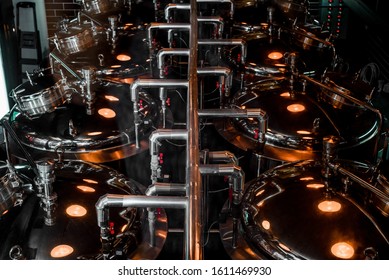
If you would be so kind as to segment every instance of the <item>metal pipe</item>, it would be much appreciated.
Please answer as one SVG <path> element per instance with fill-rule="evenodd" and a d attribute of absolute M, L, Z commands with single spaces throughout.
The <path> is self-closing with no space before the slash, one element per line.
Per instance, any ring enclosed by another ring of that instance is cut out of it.
<path fill-rule="evenodd" d="M 238 192 L 243 191 L 245 178 L 245 175 L 241 167 L 234 164 L 203 164 L 205 165 L 200 165 L 200 173 L 202 174 L 224 176 L 231 176 L 234 180 L 234 191 Z"/>
<path fill-rule="evenodd" d="M 164 78 L 164 71 L 163 67 L 164 63 L 164 57 L 168 55 L 175 56 L 188 56 L 189 58 L 190 51 L 189 49 L 181 48 L 164 48 L 160 50 L 159 51 L 157 55 L 157 68 L 159 69 L 160 77 L 160 78 Z"/>
<path fill-rule="evenodd" d="M 135 130 L 135 134 L 136 148 L 140 148 L 139 133 L 139 128 L 141 121 L 139 114 L 139 90 L 142 88 L 167 88 L 188 87 L 190 82 L 184 80 L 172 79 L 136 79 L 131 86 L 131 100 L 133 103 L 134 118 Z"/>
<path fill-rule="evenodd" d="M 59 56 L 54 53 L 55 51 L 55 50 L 49 54 L 51 63 L 52 63 L 53 60 L 58 63 L 73 76 L 78 80 L 81 82 L 83 82 L 83 78 L 78 75 L 75 71 L 62 60 Z M 55 68 L 54 65 L 51 65 L 51 67 L 53 70 L 53 72 Z"/>
<path fill-rule="evenodd" d="M 326 85 L 310 77 L 303 74 L 298 74 L 298 77 L 306 80 L 324 89 L 332 92 L 341 96 L 358 105 L 366 108 L 372 111 L 375 111 L 376 109 L 364 102 L 358 99 L 346 94 L 343 92 L 337 89 Z"/>
<path fill-rule="evenodd" d="M 146 196 L 152 196 L 160 194 L 163 195 L 173 195 L 171 194 L 185 195 L 186 191 L 186 185 L 184 184 L 161 183 L 160 183 L 155 182 L 153 185 L 149 186 L 145 193 Z M 155 220 L 156 222 L 154 209 L 150 208 L 147 208 L 148 214 L 149 231 L 150 237 L 150 246 L 154 247 L 155 245 Z"/>
<path fill-rule="evenodd" d="M 104 26 L 104 23 L 100 21 L 94 17 L 93 17 L 87 13 L 82 11 L 80 13 L 80 17 L 81 15 L 86 17 L 88 19 L 100 26 Z"/>
<path fill-rule="evenodd" d="M 81 69 L 81 72 L 83 77 L 83 81 L 81 84 L 84 90 L 86 107 L 86 111 L 87 115 L 91 115 L 94 114 L 94 110 L 93 105 L 95 101 L 95 93 L 92 89 L 91 87 L 93 80 L 94 70 L 90 67 L 86 67 Z"/>
<path fill-rule="evenodd" d="M 5 147 L 6 156 L 8 161 L 9 162 L 11 163 L 12 162 L 11 158 L 10 145 L 9 137 L 6 128 L 2 125 L 3 134 Z M 9 118 L 9 115 L 5 115 L 7 116 L 4 116 L 4 121 Z M 2 119 L 1 124 L 3 124 L 3 120 Z M 12 109 L 11 112 L 13 111 Z"/>
<path fill-rule="evenodd" d="M 174 10 L 190 10 L 190 4 L 176 3 L 171 3 L 167 5 L 166 6 L 164 10 L 165 18 L 165 19 L 169 24 L 170 22 L 170 13 Z"/>
<path fill-rule="evenodd" d="M 223 107 L 224 101 L 224 95 L 229 97 L 230 93 L 230 90 L 232 86 L 233 77 L 233 73 L 230 68 L 224 67 L 217 66 L 213 67 L 208 67 L 198 68 L 197 70 L 197 74 L 200 75 L 211 75 L 224 76 L 225 80 L 225 82 L 222 81 L 221 84 L 225 84 L 224 90 L 222 85 L 219 90 L 220 96 L 220 107 Z"/>
<path fill-rule="evenodd" d="M 171 30 L 186 30 L 190 31 L 191 27 L 190 24 L 182 23 L 150 23 L 150 24 L 147 29 L 147 37 L 149 48 L 150 68 L 151 69 L 153 69 L 154 53 L 154 49 L 155 47 L 153 43 L 153 30 L 168 30 L 168 40 L 170 48 L 172 45 L 172 39 Z"/>
<path fill-rule="evenodd" d="M 232 177 L 233 186 L 232 203 L 232 208 L 233 228 L 232 245 L 235 249 L 237 245 L 238 233 L 239 208 L 239 207 L 244 186 L 245 180 L 245 175 L 243 171 L 239 166 L 232 164 L 228 164 L 218 165 L 214 164 L 208 165 L 201 165 L 200 170 L 201 174 L 224 176 L 226 175 Z"/>
<path fill-rule="evenodd" d="M 388 202 L 389 202 L 389 195 L 383 192 L 361 178 L 344 168 L 339 165 L 341 164 L 337 163 L 333 163 L 329 162 L 328 166 L 336 172 L 338 172 L 348 177 L 353 181 L 372 192 L 380 198 Z"/>
<path fill-rule="evenodd" d="M 183 233 L 183 229 L 179 228 L 168 228 L 168 233 Z M 210 233 L 215 233 L 219 234 L 220 232 L 220 230 L 218 229 L 211 229 L 207 231 Z"/>
<path fill-rule="evenodd" d="M 233 19 L 235 9 L 234 2 L 233 0 L 196 0 L 197 3 L 230 3 L 230 18 Z"/>
<path fill-rule="evenodd" d="M 190 31 L 191 29 L 191 25 L 186 23 L 159 23 L 153 22 L 155 23 L 150 23 L 150 24 L 147 29 L 147 37 L 149 45 L 149 48 L 152 49 L 153 47 L 152 41 L 153 37 L 152 34 L 153 30 L 186 30 Z"/>
<path fill-rule="evenodd" d="M 202 175 L 202 189 L 203 193 L 202 200 L 202 206 L 203 208 L 201 220 L 202 220 L 204 228 L 204 235 L 206 230 L 207 229 L 209 228 L 209 221 L 208 217 L 210 217 L 209 212 L 210 207 L 209 198 L 209 185 L 210 177 L 207 175 Z M 200 164 L 209 164 L 209 151 L 210 150 L 206 149 L 201 151 L 200 158 Z"/>
<path fill-rule="evenodd" d="M 211 151 L 208 153 L 209 161 L 209 162 L 213 163 L 222 162 L 231 163 L 237 165 L 239 164 L 239 161 L 234 154 L 229 151 Z"/>
<path fill-rule="evenodd" d="M 219 40 L 211 39 L 202 39 L 198 40 L 198 45 L 211 45 L 230 46 L 237 45 L 241 47 L 241 63 L 244 65 L 246 63 L 247 49 L 247 45 L 245 40 L 243 39 L 238 38 L 236 39 L 217 39 Z"/>
<path fill-rule="evenodd" d="M 188 131 L 180 129 L 158 129 L 152 133 L 149 137 L 151 161 L 150 160 L 151 178 L 152 183 L 156 183 L 159 176 L 158 171 L 159 167 L 158 152 L 158 147 L 160 144 L 160 140 L 188 140 Z"/>
<path fill-rule="evenodd" d="M 44 218 L 45 225 L 50 226 L 55 225 L 56 221 L 55 211 L 56 207 L 57 196 L 53 189 L 53 183 L 55 182 L 54 165 L 55 165 L 54 161 L 47 160 L 49 161 L 41 161 L 37 163 L 37 168 L 39 175 L 35 180 L 38 188 L 38 193 L 41 198 L 41 207 L 45 213 Z"/>
<path fill-rule="evenodd" d="M 15 143 L 16 143 L 18 147 L 22 152 L 26 160 L 32 169 L 35 175 L 39 177 L 39 172 L 38 172 L 36 163 L 31 155 L 21 142 L 19 138 L 9 122 L 9 119 L 3 118 L 0 122 L 5 130 L 4 133 L 4 138 L 5 136 L 9 140 L 10 139 L 6 136 L 9 135 L 12 139 Z M 9 145 L 7 148 L 7 154 L 9 151 Z M 10 161 L 10 155 L 9 153 L 9 158 L 8 158 Z M 12 108 L 11 112 L 11 114 L 13 110 Z M 8 141 L 8 145 L 10 142 Z"/>
<path fill-rule="evenodd" d="M 188 88 L 189 84 L 190 83 L 186 80 L 174 79 L 136 79 L 131 86 L 131 99 L 133 102 L 139 99 L 139 90 L 142 88 L 156 88 L 163 87 L 168 89 L 171 88 L 184 87 Z"/>
<path fill-rule="evenodd" d="M 203 246 L 202 238 L 203 228 L 202 215 L 203 211 L 202 206 L 202 190 L 201 177 L 199 169 L 200 160 L 199 159 L 199 133 L 198 100 L 198 89 L 197 68 L 198 58 L 197 60 L 198 36 L 198 31 L 197 13 L 197 4 L 196 0 L 191 0 L 191 11 L 190 16 L 191 30 L 195 31 L 190 33 L 190 46 L 189 69 L 189 76 L 188 101 L 187 120 L 188 140 L 186 154 L 186 183 L 188 184 L 186 194 L 189 199 L 189 208 L 186 214 L 185 225 L 186 232 L 185 237 L 188 241 L 188 248 L 184 248 L 184 256 L 186 259 L 199 260 L 203 259 Z"/>
<path fill-rule="evenodd" d="M 224 30 L 224 21 L 222 17 L 216 16 L 199 16 L 197 19 L 199 23 L 211 23 L 219 26 L 215 35 L 216 35 L 214 39 L 220 39 Z"/>
<path fill-rule="evenodd" d="M 159 90 L 159 97 L 161 102 L 162 116 L 162 128 L 166 128 L 166 113 L 167 105 L 166 107 L 167 95 L 167 90 L 165 88 L 161 87 Z"/>
<path fill-rule="evenodd" d="M 214 66 L 212 67 L 202 67 L 197 69 L 197 74 L 200 75 L 222 75 L 226 77 L 226 82 L 229 87 L 231 87 L 232 86 L 233 74 L 232 70 L 230 68 L 218 66 Z"/>
<path fill-rule="evenodd" d="M 217 23 L 224 26 L 224 22 L 222 17 L 218 16 L 198 16 L 197 19 L 198 22 L 201 23 Z"/>
<path fill-rule="evenodd" d="M 187 140 L 188 136 L 188 131 L 184 129 L 160 129 L 153 131 L 149 137 L 150 147 L 150 155 L 153 155 L 157 153 L 158 149 L 159 141 L 162 140 Z"/>
<path fill-rule="evenodd" d="M 265 137 L 267 129 L 268 123 L 268 116 L 266 112 L 258 108 L 250 108 L 248 109 L 206 109 L 198 110 L 199 117 L 203 117 L 224 118 L 228 117 L 241 118 L 248 118 L 253 117 L 257 118 L 259 123 L 258 130 L 258 139 L 259 143 L 264 144 L 265 142 Z"/>
<path fill-rule="evenodd" d="M 377 161 L 379 144 L 381 131 L 382 130 L 383 118 L 381 112 L 375 108 L 364 102 L 358 99 L 346 94 L 343 92 L 334 88 L 328 86 L 314 79 L 303 74 L 298 74 L 298 78 L 299 77 L 306 80 L 311 83 L 339 95 L 344 98 L 358 105 L 371 111 L 377 115 L 379 120 L 378 121 L 378 128 L 376 140 L 374 148 L 374 160 Z"/>
<path fill-rule="evenodd" d="M 166 183 L 156 182 L 148 187 L 145 193 L 146 196 L 163 195 L 173 195 L 171 194 L 178 195 L 185 195 L 186 193 L 186 184 L 170 183 Z"/>
<path fill-rule="evenodd" d="M 306 31 L 306 30 L 299 27 L 295 25 L 294 24 L 292 28 L 289 28 L 285 27 L 284 29 L 290 32 L 291 32 L 291 34 L 295 33 L 301 36 L 303 36 L 315 41 L 319 42 L 323 45 L 334 49 L 335 48 L 334 44 L 329 41 L 322 39 L 318 37 L 314 34 Z"/>
<path fill-rule="evenodd" d="M 109 220 L 109 208 L 114 207 L 125 207 L 148 208 L 146 207 L 155 208 L 187 209 L 188 205 L 188 200 L 186 197 L 168 196 L 155 197 L 155 196 L 128 195 L 107 194 L 100 197 L 95 206 L 97 213 L 97 222 L 99 227 L 107 227 Z"/>
<path fill-rule="evenodd" d="M 116 46 L 118 39 L 117 31 L 118 27 L 118 17 L 114 15 L 108 17 L 109 27 L 107 30 L 107 32 L 110 32 L 111 37 L 110 39 L 114 50 L 116 47 Z"/>
<path fill-rule="evenodd" d="M 159 197 L 151 196 L 107 194 L 101 197 L 100 197 L 95 206 L 97 214 L 97 223 L 100 228 L 100 232 L 102 244 L 102 252 L 105 259 L 107 257 L 112 249 L 113 239 L 109 230 L 109 209 L 112 207 L 117 207 L 156 208 L 160 207 L 162 208 L 185 209 L 185 212 L 188 212 L 188 197 L 163 196 Z M 188 241 L 184 239 L 185 246 L 187 246 Z"/>

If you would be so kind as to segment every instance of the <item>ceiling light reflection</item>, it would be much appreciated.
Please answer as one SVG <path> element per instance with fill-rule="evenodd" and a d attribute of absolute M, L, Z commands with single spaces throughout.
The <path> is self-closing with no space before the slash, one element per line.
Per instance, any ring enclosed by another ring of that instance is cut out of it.
<path fill-rule="evenodd" d="M 124 54 L 120 54 L 116 56 L 116 59 L 120 61 L 129 61 L 131 60 L 131 56 Z"/>
<path fill-rule="evenodd" d="M 265 230 L 269 230 L 270 228 L 270 222 L 266 220 L 263 220 L 262 222 L 262 226 Z"/>
<path fill-rule="evenodd" d="M 354 254 L 354 247 L 349 244 L 345 242 L 338 242 L 331 247 L 331 253 L 335 256 L 342 259 L 350 259 Z"/>
<path fill-rule="evenodd" d="M 110 101 L 119 101 L 119 98 L 116 97 L 111 95 L 107 95 L 103 96 L 106 97 L 104 98 Z"/>
<path fill-rule="evenodd" d="M 290 93 L 288 92 L 283 92 L 285 93 L 281 93 L 280 96 L 283 97 L 290 97 Z"/>
<path fill-rule="evenodd" d="M 74 217 L 82 217 L 86 215 L 87 213 L 87 209 L 79 205 L 71 205 L 66 209 L 66 212 L 69 216 Z"/>
<path fill-rule="evenodd" d="M 279 52 L 275 52 L 277 51 L 273 52 L 272 52 L 268 54 L 268 58 L 273 60 L 277 60 L 282 58 L 283 56 L 283 54 Z"/>
<path fill-rule="evenodd" d="M 303 177 L 299 179 L 301 180 L 299 181 L 307 181 L 315 179 L 312 177 Z"/>
<path fill-rule="evenodd" d="M 98 184 L 98 182 L 94 180 L 90 179 L 83 179 L 83 181 L 89 183 L 94 184 Z"/>
<path fill-rule="evenodd" d="M 53 248 L 50 253 L 51 257 L 56 258 L 62 258 L 67 256 L 71 254 L 74 250 L 71 246 L 63 244 L 62 244 Z"/>
<path fill-rule="evenodd" d="M 98 114 L 104 117 L 105 118 L 113 118 L 117 115 L 116 114 L 112 109 L 106 108 L 102 108 L 98 110 Z"/>
<path fill-rule="evenodd" d="M 318 204 L 318 206 L 319 210 L 323 212 L 332 213 L 340 211 L 341 208 L 341 204 L 335 201 L 331 201 L 327 200 Z"/>
<path fill-rule="evenodd" d="M 305 106 L 301 104 L 299 104 L 295 103 L 297 104 L 292 104 L 288 106 L 287 105 L 287 110 L 291 112 L 296 113 L 301 112 L 305 110 Z"/>
<path fill-rule="evenodd" d="M 319 183 L 310 183 L 312 184 L 307 184 L 306 186 L 307 188 L 316 189 L 322 188 L 326 185 Z"/>
<path fill-rule="evenodd" d="M 86 134 L 89 136 L 95 136 L 100 135 L 103 133 L 99 131 L 100 132 L 90 132 Z"/>
<path fill-rule="evenodd" d="M 91 193 L 95 192 L 95 189 L 91 187 L 87 186 L 79 185 L 81 186 L 77 186 L 78 189 L 82 191 L 87 193 Z"/>

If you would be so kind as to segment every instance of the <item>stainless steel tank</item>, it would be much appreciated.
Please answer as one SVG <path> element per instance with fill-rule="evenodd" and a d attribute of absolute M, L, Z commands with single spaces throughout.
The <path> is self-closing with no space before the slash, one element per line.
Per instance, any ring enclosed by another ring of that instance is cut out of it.
<path fill-rule="evenodd" d="M 254 119 L 226 119 L 217 123 L 218 131 L 224 138 L 237 147 L 245 151 L 253 151 L 261 159 L 266 161 L 289 162 L 305 159 L 316 159 L 321 157 L 322 145 L 322 138 L 328 135 L 338 135 L 341 139 L 339 150 L 340 155 L 346 155 L 352 159 L 373 159 L 375 155 L 375 146 L 381 121 L 375 112 L 356 106 L 351 106 L 341 109 L 333 107 L 331 103 L 320 101 L 320 94 L 314 90 L 304 92 L 296 90 L 291 90 L 289 80 L 284 79 L 271 78 L 257 83 L 243 91 L 238 92 L 233 98 L 230 104 L 230 108 L 260 108 L 267 112 L 269 117 L 268 128 L 266 135 L 266 143 L 263 149 L 258 143 L 258 122 Z M 355 149 L 360 149 L 364 147 L 363 152 L 355 153 Z"/>
<path fill-rule="evenodd" d="M 115 84 L 108 82 L 100 85 L 96 90 L 96 99 L 93 106 L 94 114 L 87 114 L 84 104 L 75 97 L 76 101 L 56 108 L 54 112 L 44 114 L 38 118 L 31 120 L 18 110 L 14 110 L 9 117 L 10 123 L 23 144 L 32 150 L 32 154 L 44 155 L 48 153 L 60 154 L 67 158 L 84 160 L 97 163 L 113 161 L 135 154 L 148 148 L 148 135 L 157 125 L 159 118 L 159 109 L 157 104 L 149 94 L 142 92 L 140 96 L 140 115 L 142 122 L 140 133 L 142 140 L 140 149 L 135 148 L 133 104 L 129 95 L 129 86 L 125 84 Z"/>
<path fill-rule="evenodd" d="M 247 183 L 245 193 L 242 199 L 240 220 L 241 224 L 240 233 L 240 240 L 236 249 L 230 246 L 230 233 L 227 226 L 222 231 L 222 237 L 227 249 L 233 258 L 264 259 L 389 259 L 389 235 L 387 205 L 389 201 L 388 190 L 388 182 L 381 178 L 375 187 L 366 188 L 365 184 L 351 178 L 356 176 L 367 181 L 373 177 L 372 166 L 358 162 L 348 161 L 339 161 L 335 163 L 352 174 L 348 176 L 335 172 L 327 179 L 323 174 L 326 165 L 322 161 L 306 160 L 280 166 L 266 172 L 257 178 Z"/>
<path fill-rule="evenodd" d="M 95 205 L 99 198 L 107 193 L 122 195 L 141 195 L 144 188 L 138 183 L 125 177 L 116 171 L 107 167 L 81 161 L 69 161 L 49 163 L 43 161 L 36 164 L 45 169 L 52 165 L 52 169 L 49 175 L 42 177 L 35 177 L 27 167 L 19 166 L 17 170 L 18 174 L 22 174 L 24 197 L 18 196 L 22 201 L 17 205 L 8 208 L 7 212 L 0 217 L 0 259 L 32 259 L 37 260 L 58 259 L 62 260 L 75 259 L 102 259 L 102 244 L 100 240 L 100 229 L 97 223 L 97 219 Z M 110 214 L 110 234 L 114 250 L 111 259 L 126 259 L 131 258 L 152 259 L 156 258 L 163 245 L 166 234 L 166 218 L 161 210 L 156 222 L 157 237 L 154 246 L 148 245 L 149 236 L 146 223 L 144 210 L 132 208 L 113 208 Z M 47 184 L 51 190 L 50 195 L 46 194 Z M 46 190 L 38 190 L 41 186 Z"/>

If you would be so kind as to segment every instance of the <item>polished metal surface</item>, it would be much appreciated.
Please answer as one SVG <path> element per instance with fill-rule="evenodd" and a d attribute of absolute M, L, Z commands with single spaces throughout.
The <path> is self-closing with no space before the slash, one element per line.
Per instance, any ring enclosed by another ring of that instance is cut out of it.
<path fill-rule="evenodd" d="M 292 46 L 285 40 L 268 33 L 268 26 L 262 27 L 250 27 L 248 31 L 242 33 L 238 28 L 244 28 L 245 24 L 238 27 L 234 26 L 234 30 L 238 30 L 236 36 L 243 39 L 247 45 L 247 57 L 243 69 L 240 66 L 239 55 L 236 50 L 225 49 L 224 54 L 226 61 L 230 67 L 238 69 L 238 74 L 236 78 L 247 86 L 254 83 L 260 79 L 267 78 L 284 77 L 289 70 L 287 57 L 289 52 L 293 50 Z M 239 77 L 239 75 L 243 75 L 243 77 Z"/>
<path fill-rule="evenodd" d="M 2 239 L 0 252 L 2 259 L 9 259 L 8 252 L 12 252 L 15 246 L 20 247 L 21 253 L 25 259 L 101 259 L 101 244 L 95 208 L 95 204 L 101 196 L 107 193 L 140 195 L 142 186 L 132 180 L 128 179 L 116 171 L 107 167 L 81 161 L 66 161 L 55 164 L 54 171 L 53 191 L 58 198 L 55 204 L 55 210 L 52 214 L 55 218 L 55 223 L 47 226 L 41 222 L 45 212 L 41 205 L 38 193 L 31 193 L 20 206 L 12 208 L 0 222 L 0 227 Z M 114 243 L 115 253 L 110 257 L 114 259 L 141 258 L 155 258 L 158 254 L 166 237 L 166 218 L 163 211 L 157 221 L 157 246 L 150 248 L 144 245 L 137 249 L 138 245 L 147 242 L 147 236 L 141 233 L 148 228 L 143 211 L 132 208 L 120 208 L 111 211 L 110 226 L 110 234 Z M 52 249 L 59 245 L 66 245 L 73 248 L 69 255 L 63 256 L 56 255 Z M 29 175 L 28 169 L 24 169 L 25 176 Z"/>
<path fill-rule="evenodd" d="M 114 44 L 108 40 L 103 33 L 98 35 L 95 39 L 98 43 L 81 52 L 76 52 L 69 55 L 65 55 L 57 51 L 53 51 L 50 55 L 56 63 L 61 65 L 66 71 L 64 71 L 69 77 L 79 75 L 80 69 L 87 67 L 95 69 L 96 77 L 113 81 L 118 82 L 131 84 L 137 77 L 144 75 L 150 75 L 150 66 L 147 43 L 145 42 L 146 34 L 144 26 L 135 26 L 131 23 L 122 27 L 117 33 L 116 39 Z M 58 70 L 54 63 L 53 71 L 58 72 Z"/>
<path fill-rule="evenodd" d="M 335 57 L 335 52 L 333 44 L 325 39 L 320 38 L 311 32 L 296 26 L 292 28 L 282 26 L 265 22 L 259 25 L 252 25 L 245 23 L 238 23 L 234 24 L 232 33 L 234 37 L 243 39 L 247 45 L 247 55 L 246 62 L 241 70 L 239 59 L 239 54 L 236 50 L 229 48 L 224 48 L 223 55 L 226 63 L 231 67 L 237 69 L 239 75 L 244 75 L 243 81 L 247 85 L 260 79 L 272 77 L 282 77 L 286 74 L 291 71 L 292 54 L 296 56 L 295 66 L 301 72 L 311 73 L 320 72 L 331 67 Z"/>
<path fill-rule="evenodd" d="M 22 196 L 22 192 L 21 188 L 22 186 L 22 182 L 16 174 L 14 169 L 8 163 L 4 162 L 0 162 L 1 166 L 0 167 L 0 176 L 1 174 L 0 181 L 0 217 L 5 214 L 13 207 L 17 205 L 21 202 Z"/>
<path fill-rule="evenodd" d="M 334 48 L 334 45 L 328 40 L 320 38 L 314 33 L 314 28 L 311 32 L 307 27 L 305 28 L 301 28 L 298 26 L 294 26 L 291 33 L 292 33 L 292 37 L 293 37 L 296 44 L 300 46 L 303 50 L 307 50 L 315 48 L 317 49 L 330 48 Z M 321 28 L 318 26 L 316 26 L 316 30 L 317 29 Z"/>
<path fill-rule="evenodd" d="M 374 203 L 376 206 L 382 213 L 384 215 L 387 217 L 389 217 L 389 203 L 387 199 L 384 199 L 377 196 L 376 195 L 373 199 Z M 381 174 L 377 179 L 378 183 L 376 186 L 380 191 L 387 195 L 389 195 L 389 182 L 387 178 L 383 175 Z"/>
<path fill-rule="evenodd" d="M 375 137 L 379 131 L 380 121 L 376 114 L 367 110 L 360 111 L 358 107 L 339 111 L 325 103 L 319 103 L 316 92 L 306 93 L 289 90 L 288 81 L 267 80 L 260 82 L 235 95 L 230 106 L 234 108 L 260 108 L 268 113 L 269 124 L 266 136 L 266 144 L 262 155 L 275 160 L 290 162 L 303 159 L 312 159 L 320 157 L 323 136 L 331 135 L 338 135 L 342 139 L 340 149 L 346 150 L 365 143 Z M 254 151 L 258 149 L 256 142 L 258 135 L 256 120 L 226 120 L 217 124 L 219 133 L 229 141 L 241 149 Z M 374 152 L 374 147 L 370 147 L 371 157 Z"/>
<path fill-rule="evenodd" d="M 62 54 L 67 55 L 78 53 L 86 51 L 97 43 L 96 33 L 95 29 L 91 23 L 73 23 L 68 25 L 67 25 L 61 30 L 56 33 L 54 40 L 54 42 L 57 48 Z"/>
<path fill-rule="evenodd" d="M 77 250 L 63 259 L 184 259 L 191 260 L 214 259 L 388 259 L 389 184 L 380 170 L 379 148 L 381 148 L 384 119 L 369 101 L 373 93 L 361 87 L 359 93 L 339 75 L 329 75 L 342 60 L 335 50 L 336 39 L 315 18 L 307 13 L 308 1 L 282 0 L 192 0 L 181 3 L 153 1 L 82 0 L 77 19 L 61 21 L 59 30 L 53 39 L 55 47 L 49 55 L 51 71 L 54 81 L 31 79 L 12 94 L 17 104 L 1 122 L 4 127 L 7 163 L 0 172 L 0 259 L 53 259 L 48 253 L 56 240 L 78 244 L 82 250 Z M 70 217 L 63 211 L 72 201 L 88 209 L 85 218 Z M 321 212 L 317 206 L 330 198 L 326 210 L 341 205 L 338 212 Z M 78 185 L 84 190 L 94 187 L 92 194 L 80 192 Z M 13 166 L 22 163 L 30 165 L 13 171 Z M 98 165 L 103 162 L 119 171 Z M 354 253 L 350 256 L 342 255 L 346 249 Z M 332 250 L 335 244 L 340 246 L 340 251 Z M 373 165 L 354 161 L 371 161 Z M 138 182 L 148 186 L 146 191 Z"/>
<path fill-rule="evenodd" d="M 138 153 L 148 148 L 148 135 L 153 127 L 158 126 L 159 111 L 158 106 L 152 97 L 145 92 L 139 93 L 139 117 L 142 122 L 139 132 L 141 142 L 139 150 L 135 145 L 133 104 L 130 99 L 128 86 L 124 84 L 115 84 L 109 83 L 101 85 L 97 90 L 96 99 L 94 104 L 95 114 L 88 115 L 83 104 L 72 103 L 58 108 L 55 112 L 42 116 L 35 120 L 31 120 L 16 111 L 10 116 L 10 122 L 23 144 L 39 154 L 50 153 L 56 158 L 56 154 L 62 155 L 66 158 L 85 160 L 98 163 L 118 160 Z"/>
<path fill-rule="evenodd" d="M 113 1 L 107 0 L 82 0 L 82 7 L 83 11 L 93 15 L 105 13 L 109 11 L 113 8 Z"/>
<path fill-rule="evenodd" d="M 258 178 L 248 183 L 248 187 L 242 200 L 242 211 L 241 215 L 242 233 L 250 248 L 261 256 L 273 259 L 363 259 L 376 258 L 387 259 L 389 252 L 389 238 L 386 217 L 379 212 L 375 211 L 375 205 L 367 199 L 368 190 L 353 179 L 355 183 L 346 180 L 347 176 L 339 175 L 326 180 L 321 176 L 322 164 L 318 161 L 301 161 L 295 163 L 283 165 L 263 174 Z M 338 162 L 344 169 L 365 179 L 371 176 L 371 170 L 364 164 L 353 162 Z M 343 244 L 351 254 L 343 254 L 335 249 L 337 244 Z"/>
<path fill-rule="evenodd" d="M 186 216 L 187 225 L 185 225 L 186 233 L 186 237 L 188 240 L 188 247 L 186 250 L 186 259 L 196 260 L 200 260 L 204 259 L 203 236 L 202 238 L 203 228 L 203 218 L 202 200 L 201 195 L 203 191 L 199 167 L 199 144 L 198 133 L 199 129 L 198 104 L 198 88 L 197 65 L 198 56 L 197 52 L 198 44 L 198 36 L 197 32 L 190 32 L 190 52 L 189 69 L 188 106 L 186 114 L 187 120 L 188 139 L 186 153 L 186 165 L 187 169 L 185 177 L 187 186 L 186 195 L 189 200 L 188 210 Z M 198 30 L 198 24 L 196 19 L 198 14 L 197 5 L 197 1 L 191 0 L 191 12 L 190 19 L 192 31 Z M 232 3 L 231 8 L 232 11 Z"/>
<path fill-rule="evenodd" d="M 273 0 L 273 1 L 280 10 L 288 19 L 292 20 L 299 19 L 300 21 L 304 20 L 304 19 L 307 14 L 308 5 L 307 1 L 301 0 Z"/>
<path fill-rule="evenodd" d="M 364 103 L 369 104 L 373 90 L 369 84 L 365 82 L 357 80 L 356 78 L 349 75 L 328 72 L 324 74 L 322 80 L 323 80 L 322 84 L 328 88 L 323 87 L 321 90 L 321 98 L 332 105 L 334 107 L 339 109 L 356 106 L 363 107 Z M 355 99 L 360 101 L 360 103 L 356 105 L 354 101 Z M 343 96 L 345 95 L 349 96 L 350 98 Z"/>
<path fill-rule="evenodd" d="M 24 83 L 12 90 L 11 94 L 21 112 L 29 118 L 36 118 L 46 113 L 53 112 L 56 108 L 64 103 L 66 99 L 66 95 L 69 87 L 63 79 L 58 75 L 50 75 L 44 74 L 33 77 L 30 77 L 30 81 Z"/>

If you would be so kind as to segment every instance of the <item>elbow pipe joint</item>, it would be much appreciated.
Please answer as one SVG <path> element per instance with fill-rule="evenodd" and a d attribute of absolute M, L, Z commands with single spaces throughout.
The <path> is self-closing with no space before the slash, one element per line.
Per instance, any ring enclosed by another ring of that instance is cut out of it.
<path fill-rule="evenodd" d="M 198 45 L 202 45 L 231 46 L 237 45 L 241 47 L 241 63 L 243 66 L 246 62 L 247 50 L 247 44 L 245 40 L 241 39 L 217 39 L 219 40 L 211 39 L 200 39 L 202 40 L 198 40 Z"/>
<path fill-rule="evenodd" d="M 164 183 L 157 182 L 149 186 L 145 192 L 146 197 L 147 196 L 153 196 L 161 194 L 166 195 L 177 194 L 181 195 L 185 195 L 186 191 L 186 184 L 182 184 Z"/>
<path fill-rule="evenodd" d="M 150 149 L 150 155 L 155 155 L 158 151 L 158 147 L 161 143 L 158 141 L 165 140 L 187 140 L 188 138 L 188 134 L 187 130 L 183 129 L 160 129 L 153 131 L 149 137 Z"/>
<path fill-rule="evenodd" d="M 245 176 L 244 172 L 241 167 L 233 164 L 208 164 L 204 165 L 201 165 L 199 169 L 201 174 L 206 175 L 232 176 L 234 183 L 234 192 L 239 192 L 243 191 L 244 186 Z"/>
<path fill-rule="evenodd" d="M 164 76 L 163 70 L 164 60 L 165 62 L 164 57 L 168 55 L 181 56 L 188 56 L 189 58 L 190 53 L 190 49 L 178 48 L 164 48 L 160 50 L 157 55 L 157 66 L 160 72 L 160 78 L 163 78 Z"/>
<path fill-rule="evenodd" d="M 137 79 L 131 86 L 131 101 L 134 102 L 138 102 L 139 100 L 139 92 L 141 88 L 169 88 L 184 87 L 188 88 L 189 86 L 189 82 L 187 81 L 175 79 Z"/>
<path fill-rule="evenodd" d="M 166 21 L 169 22 L 170 22 L 170 15 L 171 11 L 176 10 L 190 10 L 190 4 L 178 3 L 172 4 L 174 3 L 171 3 L 167 5 L 164 10 L 165 18 Z"/>

